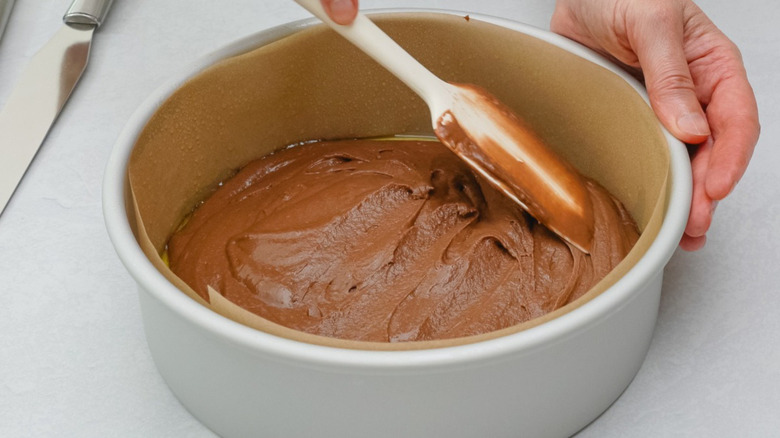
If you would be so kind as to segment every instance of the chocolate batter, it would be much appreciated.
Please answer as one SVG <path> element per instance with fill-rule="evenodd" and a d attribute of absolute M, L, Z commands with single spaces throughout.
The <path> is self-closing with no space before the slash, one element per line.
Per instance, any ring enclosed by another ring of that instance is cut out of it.
<path fill-rule="evenodd" d="M 639 237 L 635 224 L 621 204 L 592 180 L 586 183 L 593 205 L 596 226 L 590 255 L 565 243 L 471 171 L 466 164 L 438 142 L 353 140 L 307 144 L 286 149 L 252 162 L 218 188 L 169 241 L 170 268 L 207 300 L 207 284 L 240 306 L 274 322 L 306 332 L 345 339 L 394 342 L 452 338 L 483 333 L 511 326 L 550 312 L 581 296 L 620 262 Z"/>

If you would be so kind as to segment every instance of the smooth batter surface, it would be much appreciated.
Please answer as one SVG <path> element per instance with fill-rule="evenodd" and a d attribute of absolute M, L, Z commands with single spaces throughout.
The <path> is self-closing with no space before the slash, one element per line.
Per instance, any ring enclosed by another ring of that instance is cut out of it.
<path fill-rule="evenodd" d="M 222 185 L 169 241 L 170 268 L 207 300 L 208 285 L 251 312 L 288 327 L 315 334 L 346 339 L 390 342 L 452 338 L 489 332 L 539 317 L 581 296 L 620 262 L 639 237 L 636 226 L 621 204 L 594 182 L 586 182 L 593 201 L 596 227 L 591 255 L 583 253 L 556 237 L 499 192 L 475 176 L 463 162 L 438 142 L 356 140 L 314 143 L 286 149 L 251 163 Z"/>

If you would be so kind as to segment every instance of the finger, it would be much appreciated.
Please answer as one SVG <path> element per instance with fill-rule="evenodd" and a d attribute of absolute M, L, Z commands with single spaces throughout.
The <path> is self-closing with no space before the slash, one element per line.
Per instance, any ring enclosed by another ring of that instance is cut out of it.
<path fill-rule="evenodd" d="M 550 22 L 550 30 L 558 34 L 574 40 L 595 50 L 600 50 L 601 46 L 592 36 L 588 30 L 586 25 L 576 18 L 578 14 L 571 8 L 574 6 L 579 6 L 575 3 L 558 0 Z"/>
<path fill-rule="evenodd" d="M 335 23 L 345 25 L 350 24 L 355 18 L 358 11 L 358 0 L 322 0 L 322 4 L 326 12 Z"/>
<path fill-rule="evenodd" d="M 693 237 L 687 235 L 683 235 L 679 245 L 683 250 L 688 251 L 697 251 L 701 249 L 705 246 L 706 242 L 706 236 Z"/>
<path fill-rule="evenodd" d="M 715 141 L 710 158 L 706 180 L 706 192 L 709 197 L 717 200 L 722 199 L 730 193 L 744 173 L 752 156 L 760 131 L 756 101 L 740 60 L 737 58 L 731 61 L 739 64 L 735 73 L 720 81 L 714 91 L 707 111 L 712 124 Z"/>
<path fill-rule="evenodd" d="M 684 26 L 682 10 L 676 10 L 673 3 L 648 3 L 649 12 L 634 18 L 634 23 L 629 28 L 630 43 L 634 48 L 645 76 L 646 84 L 651 103 L 660 120 L 675 137 L 687 143 L 700 143 L 706 140 L 710 133 L 709 123 L 696 96 L 694 83 L 691 76 L 683 44 Z"/>
<path fill-rule="evenodd" d="M 731 125 L 718 138 L 715 143 L 710 161 L 709 168 L 706 178 L 706 191 L 709 197 L 716 200 L 723 199 L 731 192 L 746 170 L 758 138 L 759 129 L 757 119 L 733 118 Z"/>
<path fill-rule="evenodd" d="M 693 183 L 692 197 L 689 217 L 685 230 L 685 234 L 691 237 L 703 237 L 709 229 L 712 219 L 712 215 L 717 204 L 707 195 L 705 185 L 705 177 L 708 171 L 708 165 L 712 148 L 712 139 L 697 147 L 691 160 Z"/>

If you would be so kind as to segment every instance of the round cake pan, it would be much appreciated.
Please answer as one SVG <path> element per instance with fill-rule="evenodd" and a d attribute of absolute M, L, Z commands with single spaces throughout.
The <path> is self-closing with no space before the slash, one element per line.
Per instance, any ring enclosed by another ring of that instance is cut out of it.
<path fill-rule="evenodd" d="M 566 156 L 585 173 L 598 178 L 605 171 L 598 166 L 621 167 L 602 183 L 626 202 L 649 237 L 625 270 L 601 292 L 532 326 L 478 339 L 397 351 L 384 351 L 372 347 L 328 345 L 257 330 L 220 315 L 182 293 L 142 249 L 135 209 L 139 208 L 128 184 L 128 166 L 151 120 L 182 87 L 223 63 L 235 64 L 262 55 L 277 60 L 290 41 L 331 34 L 310 19 L 262 31 L 220 49 L 178 72 L 134 113 L 118 139 L 106 169 L 103 198 L 107 228 L 118 255 L 138 285 L 143 320 L 151 353 L 161 374 L 180 402 L 200 421 L 221 436 L 458 437 L 569 436 L 585 426 L 611 405 L 636 375 L 648 350 L 657 315 L 664 267 L 677 246 L 687 220 L 691 190 L 690 164 L 686 149 L 657 124 L 640 84 L 602 57 L 558 35 L 504 19 L 457 12 L 451 11 L 377 11 L 376 20 L 424 62 L 438 51 L 445 60 L 430 67 L 447 80 L 479 82 L 524 115 L 532 111 L 554 146 L 575 138 L 613 148 L 599 153 L 576 148 Z M 283 121 L 256 129 L 271 138 L 274 149 L 303 139 L 319 129 L 332 131 L 318 137 L 380 134 L 387 126 L 375 126 L 358 103 L 346 101 L 337 104 L 355 111 L 332 111 L 324 122 L 318 121 L 316 112 L 300 110 L 299 128 L 275 129 Z M 621 183 L 622 174 L 637 172 L 618 163 L 649 167 L 628 154 L 646 153 L 630 146 L 634 144 L 660 145 L 654 153 L 664 155 L 663 184 L 652 203 L 640 183 Z M 368 85 L 313 66 L 285 84 L 319 80 L 346 87 Z M 430 125 L 420 101 L 402 107 L 411 119 L 401 118 L 396 128 L 411 132 Z M 295 112 L 299 87 L 269 87 L 287 92 L 282 98 Z M 461 43 L 442 46 L 441 38 L 458 38 L 461 31 L 476 32 Z M 473 61 L 481 56 L 493 59 L 495 75 Z M 651 129 L 631 129 L 626 117 L 642 118 Z M 403 90 L 403 86 L 371 73 L 386 89 Z M 657 206 L 659 213 L 656 225 L 643 205 Z M 507 63 L 518 65 L 515 79 L 500 67 Z M 545 55 L 527 66 L 528 55 L 545 50 Z M 257 82 L 275 82 L 276 77 L 254 77 Z M 191 130 L 180 127 L 171 134 L 185 136 Z M 346 65 L 342 74 L 355 74 L 355 65 Z M 415 100 L 398 92 L 390 99 Z M 198 156 L 182 151 L 179 161 Z M 504 37 L 521 41 L 517 45 L 501 42 Z M 495 53 L 480 47 L 485 44 L 498 46 Z M 345 42 L 332 51 L 351 51 Z M 370 94 L 357 92 L 367 99 L 384 99 Z"/>

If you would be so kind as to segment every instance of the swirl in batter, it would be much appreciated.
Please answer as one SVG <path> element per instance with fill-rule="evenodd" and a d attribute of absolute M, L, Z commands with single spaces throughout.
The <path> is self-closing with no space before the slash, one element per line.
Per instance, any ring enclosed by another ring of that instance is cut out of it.
<path fill-rule="evenodd" d="M 438 142 L 353 140 L 313 143 L 285 149 L 250 163 L 215 191 L 169 241 L 170 268 L 206 300 L 208 284 L 239 306 L 281 325 L 313 334 L 352 340 L 396 342 L 453 338 L 490 332 L 539 317 L 580 297 L 623 259 L 639 237 L 636 225 L 621 203 L 590 179 L 586 183 L 593 205 L 596 226 L 592 251 L 588 255 L 565 243 L 472 172 L 469 167 Z"/>

